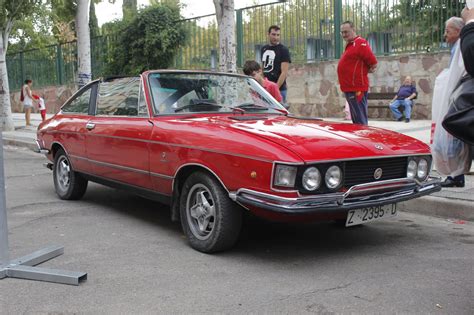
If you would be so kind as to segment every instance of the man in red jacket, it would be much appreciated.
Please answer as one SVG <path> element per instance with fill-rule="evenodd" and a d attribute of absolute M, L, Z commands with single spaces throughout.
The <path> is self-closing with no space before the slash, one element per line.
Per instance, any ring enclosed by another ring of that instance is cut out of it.
<path fill-rule="evenodd" d="M 342 38 L 347 42 L 344 52 L 338 64 L 337 72 L 341 90 L 344 94 L 349 105 L 353 123 L 366 125 L 368 124 L 367 103 L 368 87 L 369 89 L 368 73 L 376 71 L 377 60 L 366 40 L 356 34 L 352 21 L 346 21 L 340 26 Z"/>

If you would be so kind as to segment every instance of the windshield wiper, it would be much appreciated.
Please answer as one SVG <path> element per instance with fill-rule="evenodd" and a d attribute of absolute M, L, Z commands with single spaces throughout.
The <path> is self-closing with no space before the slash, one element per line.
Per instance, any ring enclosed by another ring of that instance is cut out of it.
<path fill-rule="evenodd" d="M 253 109 L 260 110 L 268 110 L 269 108 L 265 106 L 260 105 L 252 103 L 243 103 L 235 107 L 236 108 L 251 110 Z"/>
<path fill-rule="evenodd" d="M 217 108 L 222 108 L 223 106 L 207 101 L 203 101 L 205 100 L 201 101 L 196 101 L 195 103 L 186 105 L 179 107 L 174 110 L 175 112 L 179 112 L 192 107 L 197 106 L 203 105 L 212 107 Z"/>

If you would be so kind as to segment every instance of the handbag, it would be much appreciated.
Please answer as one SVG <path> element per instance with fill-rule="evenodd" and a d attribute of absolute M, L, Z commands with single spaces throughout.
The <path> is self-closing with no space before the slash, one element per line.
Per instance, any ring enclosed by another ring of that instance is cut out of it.
<path fill-rule="evenodd" d="M 470 145 L 474 145 L 474 78 L 467 74 L 466 76 L 462 77 L 458 85 L 450 96 L 449 103 L 450 104 L 449 109 L 442 122 L 442 125 L 446 131 L 455 137 Z"/>

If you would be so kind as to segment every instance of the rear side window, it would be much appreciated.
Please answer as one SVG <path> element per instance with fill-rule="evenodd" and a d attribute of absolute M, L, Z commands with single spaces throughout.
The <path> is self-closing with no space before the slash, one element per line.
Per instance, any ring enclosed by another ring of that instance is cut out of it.
<path fill-rule="evenodd" d="M 91 88 L 88 88 L 78 95 L 71 101 L 69 103 L 62 107 L 62 112 L 66 113 L 87 114 L 88 114 L 90 100 L 91 92 Z"/>
<path fill-rule="evenodd" d="M 99 115 L 128 116 L 139 116 L 139 103 L 140 81 L 140 77 L 128 77 L 124 78 L 119 78 L 100 83 L 97 102 L 97 107 L 96 114 Z M 140 108 L 140 113 L 141 115 L 144 109 Z"/>

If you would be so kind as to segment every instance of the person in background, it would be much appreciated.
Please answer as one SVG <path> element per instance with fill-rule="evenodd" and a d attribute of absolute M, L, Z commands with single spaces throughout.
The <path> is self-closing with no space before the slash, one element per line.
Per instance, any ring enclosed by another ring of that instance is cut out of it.
<path fill-rule="evenodd" d="M 29 79 L 26 79 L 23 86 L 21 90 L 20 99 L 22 102 L 25 113 L 25 115 L 26 127 L 31 126 L 30 115 L 31 117 L 31 111 L 33 107 L 33 98 L 31 89 L 33 81 Z"/>
<path fill-rule="evenodd" d="M 368 73 L 376 70 L 377 64 L 377 60 L 368 43 L 365 39 L 357 35 L 352 21 L 346 21 L 341 24 L 340 31 L 342 36 L 346 44 L 345 50 L 338 64 L 337 70 L 340 87 L 345 96 L 350 108 L 352 121 L 356 124 L 368 125 L 368 108 L 367 99 L 369 86 Z"/>
<path fill-rule="evenodd" d="M 397 93 L 389 105 L 391 111 L 394 117 L 398 121 L 403 121 L 403 116 L 399 109 L 400 106 L 404 106 L 405 121 L 406 123 L 410 122 L 411 112 L 413 104 L 413 99 L 417 97 L 417 92 L 415 87 L 410 76 L 407 76 L 404 81 L 402 86 L 399 89 Z"/>
<path fill-rule="evenodd" d="M 287 104 L 287 87 L 286 80 L 288 75 L 289 65 L 292 62 L 288 48 L 280 43 L 280 27 L 276 25 L 271 25 L 268 30 L 268 36 L 269 44 L 262 47 L 261 54 L 264 76 L 269 80 L 277 84 L 280 90 L 283 104 Z"/>
<path fill-rule="evenodd" d="M 459 54 L 460 46 L 460 36 L 461 30 L 464 26 L 464 21 L 458 17 L 450 17 L 445 23 L 445 29 L 444 36 L 445 40 L 451 47 L 451 55 L 448 69 L 453 72 L 456 71 L 457 75 L 450 77 L 449 81 L 454 81 L 444 83 L 449 86 L 446 91 L 446 99 L 442 100 L 443 109 L 440 113 L 443 118 L 449 107 L 449 97 L 460 79 L 465 73 L 465 65 L 461 59 L 455 55 Z M 441 183 L 442 187 L 465 187 L 465 174 L 461 174 L 456 176 L 449 176 Z M 450 146 L 456 147 L 454 142 L 461 141 L 453 137 L 453 142 Z M 433 99 L 433 104 L 435 104 L 438 100 Z M 458 62 L 454 61 L 456 56 L 457 57 Z M 434 111 L 437 108 L 433 108 Z"/>
<path fill-rule="evenodd" d="M 474 8 L 468 9 L 467 7 L 462 10 L 462 17 L 466 25 L 462 28 L 460 35 L 461 41 L 461 50 L 464 63 L 467 73 L 474 77 Z"/>
<path fill-rule="evenodd" d="M 278 102 L 282 102 L 282 97 L 279 88 L 277 84 L 268 80 L 267 78 L 263 76 L 263 72 L 261 67 L 255 60 L 249 60 L 244 63 L 243 70 L 244 74 L 252 77 L 270 93 Z"/>
<path fill-rule="evenodd" d="M 45 121 L 46 117 L 46 108 L 45 103 L 43 98 L 37 95 L 33 94 L 33 98 L 38 102 L 38 108 L 39 108 L 42 120 L 43 121 Z"/>

